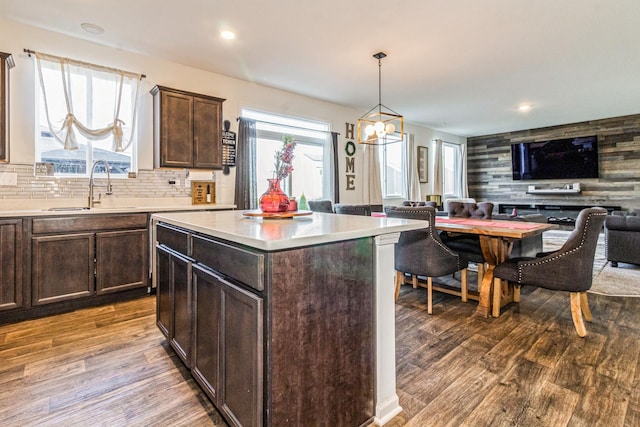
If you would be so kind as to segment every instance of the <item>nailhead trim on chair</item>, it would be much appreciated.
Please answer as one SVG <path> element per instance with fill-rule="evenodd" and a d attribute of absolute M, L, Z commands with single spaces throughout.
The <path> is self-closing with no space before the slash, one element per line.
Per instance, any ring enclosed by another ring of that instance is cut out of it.
<path fill-rule="evenodd" d="M 582 233 L 580 245 L 574 249 L 560 254 L 551 258 L 542 261 L 525 264 L 520 265 L 518 268 L 518 282 L 522 282 L 522 276 L 524 267 L 535 266 L 547 263 L 579 251 L 584 245 L 585 238 L 585 234 L 589 224 L 591 217 L 595 215 L 600 216 L 605 216 L 609 213 L 594 213 L 589 214 L 586 219 L 586 223 Z"/>
<path fill-rule="evenodd" d="M 459 254 L 453 251 L 448 247 L 441 242 L 439 235 L 438 238 L 434 238 L 434 240 L 438 245 L 444 249 L 450 254 L 457 257 L 458 261 L 458 270 L 462 269 L 460 268 L 460 258 Z M 402 206 L 404 212 L 408 212 L 421 213 L 426 212 L 418 207 L 406 206 Z M 431 237 L 435 237 L 434 236 L 435 227 L 429 227 L 429 233 Z M 431 218 L 429 218 L 428 222 L 431 223 Z M 429 211 L 429 216 L 432 217 L 431 213 Z"/>

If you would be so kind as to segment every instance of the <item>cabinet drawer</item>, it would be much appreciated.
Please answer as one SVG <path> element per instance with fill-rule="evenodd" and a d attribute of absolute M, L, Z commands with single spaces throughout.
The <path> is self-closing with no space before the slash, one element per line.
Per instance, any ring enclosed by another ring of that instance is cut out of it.
<path fill-rule="evenodd" d="M 139 214 L 98 215 L 69 216 L 50 218 L 38 218 L 32 220 L 32 233 L 37 234 L 60 233 L 112 230 L 122 229 L 147 228 L 147 213 L 141 213 Z"/>
<path fill-rule="evenodd" d="M 163 223 L 158 223 L 156 230 L 156 238 L 159 244 L 161 244 L 183 255 L 187 256 L 191 255 L 189 240 L 190 233 L 186 230 L 171 226 Z"/>
<path fill-rule="evenodd" d="M 260 291 L 264 290 L 265 260 L 264 254 L 253 252 L 195 235 L 194 234 L 192 244 L 192 256 L 198 262 L 227 276 L 239 281 L 255 289 Z"/>

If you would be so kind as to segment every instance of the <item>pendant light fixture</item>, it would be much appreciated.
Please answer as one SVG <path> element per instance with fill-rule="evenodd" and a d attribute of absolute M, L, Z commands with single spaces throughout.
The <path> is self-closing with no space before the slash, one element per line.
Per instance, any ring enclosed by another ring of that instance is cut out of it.
<path fill-rule="evenodd" d="M 404 120 L 403 116 L 383 105 L 381 101 L 381 60 L 387 56 L 384 52 L 378 52 L 372 56 L 378 60 L 379 73 L 378 74 L 378 104 L 358 119 L 358 143 L 372 145 L 384 145 L 402 141 L 404 132 Z"/>

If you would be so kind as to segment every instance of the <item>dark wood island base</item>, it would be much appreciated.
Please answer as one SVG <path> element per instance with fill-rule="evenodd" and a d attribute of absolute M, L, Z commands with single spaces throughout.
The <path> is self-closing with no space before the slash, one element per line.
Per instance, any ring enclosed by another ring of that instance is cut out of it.
<path fill-rule="evenodd" d="M 353 426 L 369 425 L 374 419 L 375 409 L 375 243 L 373 237 L 369 237 L 279 251 L 261 251 L 170 225 L 159 223 L 157 227 L 157 271 L 158 325 L 205 392 L 231 425 L 254 426 L 312 425 Z"/>

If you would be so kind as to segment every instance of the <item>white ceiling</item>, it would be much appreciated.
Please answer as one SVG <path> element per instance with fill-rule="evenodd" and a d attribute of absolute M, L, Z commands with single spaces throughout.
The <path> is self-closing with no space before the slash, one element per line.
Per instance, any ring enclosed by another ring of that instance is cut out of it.
<path fill-rule="evenodd" d="M 382 103 L 405 116 L 407 121 L 463 136 L 474 136 L 640 113 L 640 0 L 623 0 L 270 0 L 0 0 L 0 16 L 114 47 L 164 58 L 172 61 L 352 107 L 365 112 L 377 104 L 378 66 L 372 55 L 381 50 L 389 55 L 382 63 Z M 79 27 L 84 22 L 96 23 L 106 29 L 103 35 L 89 35 Z M 231 42 L 220 39 L 219 32 L 225 28 L 237 32 L 237 38 Z M 517 112 L 517 106 L 526 101 L 534 106 L 528 113 Z"/>

